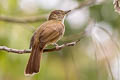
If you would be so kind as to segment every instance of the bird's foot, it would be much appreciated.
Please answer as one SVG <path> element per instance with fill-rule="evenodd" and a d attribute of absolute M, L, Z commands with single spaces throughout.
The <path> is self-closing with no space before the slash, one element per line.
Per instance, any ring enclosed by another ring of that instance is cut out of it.
<path fill-rule="evenodd" d="M 57 43 L 53 43 L 53 45 L 57 48 L 55 49 L 59 49 L 59 45 Z"/>

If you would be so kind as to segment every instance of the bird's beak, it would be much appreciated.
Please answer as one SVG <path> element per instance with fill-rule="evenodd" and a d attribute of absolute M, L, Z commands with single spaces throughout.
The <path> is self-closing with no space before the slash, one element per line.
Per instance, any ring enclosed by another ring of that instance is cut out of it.
<path fill-rule="evenodd" d="M 65 14 L 67 14 L 72 11 L 70 10 L 66 11 L 65 10 Z"/>

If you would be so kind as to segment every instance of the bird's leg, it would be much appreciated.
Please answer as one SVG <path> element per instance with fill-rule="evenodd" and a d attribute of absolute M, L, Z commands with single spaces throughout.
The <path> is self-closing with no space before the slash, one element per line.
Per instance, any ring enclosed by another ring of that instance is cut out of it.
<path fill-rule="evenodd" d="M 59 49 L 59 45 L 57 43 L 53 43 L 53 45 L 57 48 L 55 49 Z"/>

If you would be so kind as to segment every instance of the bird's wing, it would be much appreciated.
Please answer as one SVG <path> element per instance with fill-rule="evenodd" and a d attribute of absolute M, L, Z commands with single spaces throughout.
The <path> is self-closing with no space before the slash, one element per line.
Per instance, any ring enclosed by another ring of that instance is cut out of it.
<path fill-rule="evenodd" d="M 57 41 L 57 40 L 62 34 L 64 30 L 64 25 L 62 23 L 58 22 L 50 21 L 48 21 L 46 22 L 39 27 L 35 32 L 31 39 L 30 48 L 31 48 L 35 41 L 36 42 L 45 43 Z"/>
<path fill-rule="evenodd" d="M 44 28 L 40 34 L 39 38 L 40 42 L 53 42 L 58 40 L 58 39 L 62 34 L 61 33 L 63 32 L 63 28 L 64 26 L 60 23 L 52 23 L 54 24 L 49 24 L 51 25 L 47 24 L 46 28 Z"/>

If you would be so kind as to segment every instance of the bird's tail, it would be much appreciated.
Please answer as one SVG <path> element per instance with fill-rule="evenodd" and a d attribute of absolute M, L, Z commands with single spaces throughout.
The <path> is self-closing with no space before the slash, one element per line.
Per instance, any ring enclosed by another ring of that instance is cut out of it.
<path fill-rule="evenodd" d="M 41 47 L 39 46 L 41 45 L 36 44 L 38 45 L 36 45 L 32 47 L 32 51 L 30 57 L 25 71 L 25 75 L 27 76 L 32 75 L 39 72 L 40 64 L 41 55 L 42 55 L 44 47 L 45 47 L 45 45 Z"/>

